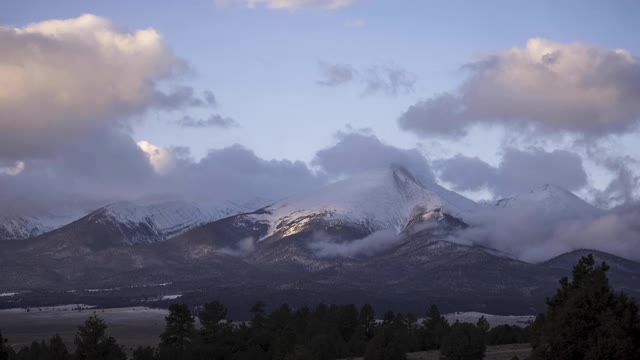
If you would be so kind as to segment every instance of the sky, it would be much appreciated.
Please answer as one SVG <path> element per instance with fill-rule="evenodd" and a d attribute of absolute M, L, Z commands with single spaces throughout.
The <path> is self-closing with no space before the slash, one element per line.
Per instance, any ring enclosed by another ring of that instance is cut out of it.
<path fill-rule="evenodd" d="M 436 181 L 477 201 L 512 196 L 549 182 L 562 187 L 605 209 L 637 202 L 640 171 L 640 40 L 640 4 L 636 1 L 426 1 L 322 0 L 70 1 L 3 0 L 0 4 L 0 200 L 0 213 L 22 213 L 123 199 L 177 197 L 219 202 L 230 200 L 246 203 L 259 196 L 273 200 L 309 191 L 356 172 L 395 163 L 404 164 L 425 181 Z"/>

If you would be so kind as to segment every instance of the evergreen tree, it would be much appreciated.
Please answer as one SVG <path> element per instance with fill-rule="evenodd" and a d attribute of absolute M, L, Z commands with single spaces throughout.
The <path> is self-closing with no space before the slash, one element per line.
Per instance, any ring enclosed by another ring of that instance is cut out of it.
<path fill-rule="evenodd" d="M 504 324 L 506 325 L 499 325 L 492 328 L 487 334 L 487 344 L 490 345 L 516 344 L 517 343 L 529 343 L 529 327 L 524 328 L 517 326 L 513 326 Z"/>
<path fill-rule="evenodd" d="M 478 320 L 476 324 L 477 327 L 485 334 L 489 332 L 491 328 L 489 323 L 485 316 L 483 314 Z"/>
<path fill-rule="evenodd" d="M 440 350 L 441 358 L 445 360 L 483 360 L 486 349 L 485 338 L 483 331 L 473 324 L 469 323 L 461 323 L 457 322 L 452 325 L 448 334 L 444 338 Z"/>
<path fill-rule="evenodd" d="M 217 338 L 229 323 L 225 322 L 228 310 L 223 304 L 218 301 L 214 301 L 204 305 L 203 310 L 198 315 L 201 327 L 201 332 L 206 342 L 215 342 Z"/>
<path fill-rule="evenodd" d="M 125 360 L 126 356 L 113 337 L 107 337 L 106 332 L 107 326 L 103 320 L 96 315 L 88 318 L 84 324 L 78 327 L 78 331 L 75 338 L 76 351 L 75 352 L 75 358 L 79 360 Z"/>
<path fill-rule="evenodd" d="M 622 293 L 616 293 L 610 288 L 606 273 L 609 268 L 605 262 L 596 267 L 593 255 L 581 258 L 573 270 L 571 283 L 566 276 L 560 282 L 560 287 L 552 298 L 547 299 L 547 312 L 538 317 L 532 328 L 532 359 L 582 359 L 586 360 L 607 359 L 625 360 L 640 359 L 640 320 L 637 304 Z"/>
<path fill-rule="evenodd" d="M 404 327 L 404 318 L 398 314 L 397 316 L 392 312 L 386 312 L 384 318 L 382 327 L 378 329 L 377 333 L 369 343 L 364 356 L 364 360 L 403 360 L 407 358 L 406 354 L 408 350 L 407 341 L 407 333 Z"/>
<path fill-rule="evenodd" d="M 196 332 L 194 324 L 195 320 L 186 304 L 171 304 L 169 308 L 169 314 L 165 319 L 165 330 L 160 336 L 161 341 L 160 346 L 161 358 L 176 358 L 180 359 L 183 357 L 185 350 L 194 340 Z"/>
<path fill-rule="evenodd" d="M 425 320 L 423 321 L 424 341 L 424 350 L 436 350 L 440 348 L 443 339 L 450 330 L 450 326 L 447 320 L 441 314 L 436 305 L 431 305 L 425 316 Z"/>
<path fill-rule="evenodd" d="M 63 341 L 59 334 L 55 334 L 49 341 L 48 351 L 49 359 L 54 360 L 69 360 L 71 357 L 66 346 Z"/>
<path fill-rule="evenodd" d="M 366 304 L 361 307 L 359 314 L 359 323 L 363 331 L 364 341 L 369 341 L 373 336 L 376 323 L 375 314 L 373 307 L 369 304 Z"/>
<path fill-rule="evenodd" d="M 145 347 L 140 346 L 135 350 L 133 351 L 132 355 L 132 359 L 135 360 L 155 360 L 157 359 L 156 352 L 154 348 L 149 346 Z"/>
<path fill-rule="evenodd" d="M 0 360 L 8 360 L 9 358 L 9 349 L 8 340 L 3 337 L 1 331 L 0 332 Z"/>

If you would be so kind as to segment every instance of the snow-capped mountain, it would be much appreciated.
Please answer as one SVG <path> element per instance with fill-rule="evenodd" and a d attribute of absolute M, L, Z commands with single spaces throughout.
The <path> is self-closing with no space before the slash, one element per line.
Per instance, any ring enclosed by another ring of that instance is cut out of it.
<path fill-rule="evenodd" d="M 539 214 L 559 219 L 563 219 L 589 217 L 597 216 L 602 214 L 602 210 L 598 209 L 567 190 L 557 186 L 546 184 L 529 192 L 512 197 L 499 200 L 497 202 L 486 204 L 486 208 L 492 208 L 498 210 L 500 213 L 514 211 L 533 211 Z"/>
<path fill-rule="evenodd" d="M 121 202 L 108 205 L 93 212 L 81 220 L 89 223 L 106 226 L 117 230 L 120 238 L 118 243 L 132 245 L 162 241 L 170 239 L 198 226 L 234 215 L 254 210 L 245 206 L 229 202 L 225 202 L 217 206 L 210 205 L 204 206 L 192 202 L 176 201 L 165 202 L 146 205 L 137 204 L 130 202 Z"/>
<path fill-rule="evenodd" d="M 557 287 L 557 279 L 566 274 L 582 251 L 542 263 L 525 263 L 478 242 L 454 242 L 455 235 L 468 231 L 472 236 L 478 228 L 477 219 L 500 224 L 515 211 L 527 222 L 532 211 L 556 218 L 583 216 L 600 212 L 569 192 L 553 186 L 544 186 L 529 193 L 502 200 L 490 205 L 479 205 L 436 184 L 421 182 L 405 169 L 394 167 L 365 173 L 331 184 L 311 194 L 284 200 L 256 210 L 230 203 L 208 206 L 178 201 L 145 204 L 125 202 L 105 206 L 69 224 L 30 240 L 11 242 L 0 255 L 0 292 L 14 292 L 52 288 L 71 299 L 91 284 L 92 288 L 116 289 L 99 297 L 112 297 L 110 301 L 137 301 L 135 297 L 151 294 L 148 284 L 171 284 L 177 293 L 195 292 L 199 300 L 206 291 L 213 296 L 229 296 L 228 302 L 260 299 L 275 302 L 357 302 L 363 299 L 386 306 L 398 303 L 404 311 L 413 306 L 419 308 L 430 302 L 456 304 L 462 308 L 501 311 L 531 311 L 544 305 L 544 299 Z M 612 264 L 612 282 L 640 297 L 640 264 L 605 254 L 601 258 Z M 144 288 L 144 294 L 129 291 L 137 287 Z M 477 216 L 489 212 L 489 217 Z"/>
<path fill-rule="evenodd" d="M 350 258 L 372 253 L 367 249 L 370 242 L 384 242 L 380 249 L 388 249 L 398 242 L 420 234 L 424 238 L 435 239 L 434 235 L 450 231 L 465 225 L 463 220 L 467 213 L 477 207 L 474 202 L 432 183 L 424 185 L 403 168 L 395 167 L 364 173 L 329 185 L 316 192 L 303 196 L 282 201 L 256 211 L 227 218 L 204 225 L 186 233 L 170 243 L 176 246 L 174 252 L 181 252 L 189 259 L 202 259 L 231 254 L 235 256 L 249 257 L 250 261 L 263 264 L 291 264 L 317 270 L 333 264 L 337 257 L 318 259 L 319 248 L 337 243 L 353 244 L 364 251 L 348 251 Z M 382 239 L 367 239 L 375 233 Z"/>
<path fill-rule="evenodd" d="M 456 193 L 449 191 L 434 183 L 423 184 L 404 168 L 393 167 L 389 169 L 384 169 L 363 173 L 330 185 L 314 193 L 299 198 L 282 201 L 266 208 L 256 214 L 248 215 L 255 221 L 269 225 L 269 230 L 262 238 L 273 236 L 284 237 L 293 235 L 306 229 L 314 222 L 321 220 L 324 227 L 339 226 L 354 226 L 362 228 L 364 232 L 372 232 L 385 229 L 392 229 L 399 233 L 406 229 L 409 225 L 428 220 L 442 212 L 457 218 L 463 218 L 465 214 L 477 207 L 474 202 Z"/>
<path fill-rule="evenodd" d="M 62 215 L 44 214 L 36 215 L 12 216 L 0 217 L 0 240 L 22 240 L 37 236 L 56 229 L 69 223 L 77 219 L 87 213 L 78 211 L 71 213 Z"/>

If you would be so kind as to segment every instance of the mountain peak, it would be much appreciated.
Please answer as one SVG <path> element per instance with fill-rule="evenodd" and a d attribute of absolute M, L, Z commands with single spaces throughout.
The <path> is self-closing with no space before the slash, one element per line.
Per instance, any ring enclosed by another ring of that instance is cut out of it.
<path fill-rule="evenodd" d="M 594 216 L 602 213 L 599 209 L 593 206 L 568 190 L 556 185 L 550 184 L 545 184 L 526 193 L 520 194 L 512 197 L 501 199 L 493 204 L 496 208 L 523 209 L 534 209 L 550 215 L 562 218 L 589 216 Z"/>

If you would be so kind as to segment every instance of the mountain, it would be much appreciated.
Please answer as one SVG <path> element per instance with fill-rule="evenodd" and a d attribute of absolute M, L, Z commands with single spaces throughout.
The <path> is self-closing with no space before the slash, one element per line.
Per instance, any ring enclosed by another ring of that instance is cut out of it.
<path fill-rule="evenodd" d="M 20 215 L 0 217 L 0 241 L 5 240 L 23 240 L 49 232 L 67 224 L 77 219 L 86 214 L 86 212 L 79 211 L 76 211 L 61 215 L 48 214 L 28 215 Z"/>
<path fill-rule="evenodd" d="M 579 256 L 592 251 L 574 252 L 542 263 L 532 264 L 514 259 L 494 249 L 451 242 L 457 232 L 472 226 L 479 208 L 495 210 L 495 214 L 504 216 L 518 209 L 543 209 L 550 217 L 590 213 L 595 211 L 569 192 L 550 186 L 485 207 L 432 183 L 423 183 L 404 168 L 395 167 L 361 174 L 329 185 L 312 194 L 284 200 L 257 210 L 245 210 L 232 204 L 208 210 L 191 203 L 169 202 L 148 205 L 121 203 L 109 205 L 54 231 L 23 241 L 9 242 L 0 253 L 0 292 L 21 294 L 8 300 L 0 299 L 0 306 L 43 302 L 114 304 L 140 304 L 163 294 L 182 294 L 181 301 L 197 304 L 215 298 L 246 310 L 256 300 L 278 303 L 286 302 L 294 306 L 324 302 L 355 303 L 369 302 L 377 307 L 417 312 L 430 303 L 438 304 L 446 311 L 480 311 L 496 313 L 532 314 L 542 309 L 545 297 L 552 294 L 560 277 L 568 275 Z M 612 264 L 611 283 L 637 297 L 640 293 L 640 264 L 603 253 L 597 255 Z"/>
<path fill-rule="evenodd" d="M 497 202 L 488 204 L 487 208 L 497 210 L 501 212 L 524 211 L 534 211 L 549 217 L 560 219 L 590 217 L 602 215 L 602 210 L 598 209 L 567 190 L 557 186 L 546 184 L 529 192 L 512 197 L 499 200 Z"/>
<path fill-rule="evenodd" d="M 190 202 L 176 201 L 170 201 L 145 205 L 128 202 L 121 202 L 108 205 L 98 209 L 81 218 L 66 225 L 25 242 L 25 249 L 42 255 L 46 253 L 55 258 L 65 258 L 92 253 L 104 249 L 116 247 L 126 247 L 159 242 L 168 240 L 198 226 L 247 210 L 239 205 L 228 202 L 216 207 L 202 207 Z"/>
<path fill-rule="evenodd" d="M 249 253 L 254 261 L 261 263 L 286 263 L 314 267 L 326 261 L 316 259 L 313 248 L 319 244 L 347 244 L 361 240 L 374 233 L 385 231 L 388 237 L 394 238 L 422 231 L 434 231 L 428 224 L 440 224 L 440 230 L 452 226 L 465 226 L 462 217 L 477 206 L 474 202 L 435 184 L 423 184 L 404 168 L 394 167 L 361 174 L 330 185 L 317 192 L 297 198 L 285 200 L 251 213 L 242 214 L 197 228 L 176 239 L 179 248 L 195 257 L 200 257 L 206 253 Z M 251 251 L 242 250 L 243 243 L 250 242 Z"/>

